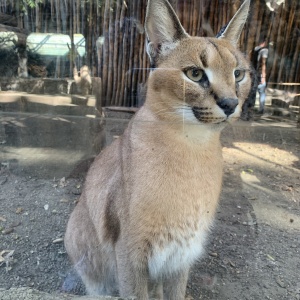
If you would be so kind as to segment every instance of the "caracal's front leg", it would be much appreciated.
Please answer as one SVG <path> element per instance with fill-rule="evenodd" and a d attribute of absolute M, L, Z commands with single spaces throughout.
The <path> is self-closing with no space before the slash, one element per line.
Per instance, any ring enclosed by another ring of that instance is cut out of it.
<path fill-rule="evenodd" d="M 150 298 L 153 299 L 159 300 L 163 300 L 163 284 L 162 279 L 160 279 L 154 283 L 152 283 L 149 290 L 151 291 L 150 294 Z"/>
<path fill-rule="evenodd" d="M 166 279 L 163 283 L 165 294 L 165 300 L 183 300 L 185 299 L 186 289 L 188 278 L 189 268 L 187 268 L 176 273 Z"/>
<path fill-rule="evenodd" d="M 138 300 L 148 300 L 148 286 L 149 278 L 148 274 L 142 264 L 138 265 L 136 261 L 135 262 L 131 261 L 128 251 L 129 250 L 125 243 L 118 241 L 116 247 L 116 255 L 118 276 L 119 288 L 120 296 L 123 298 L 135 296 Z"/>

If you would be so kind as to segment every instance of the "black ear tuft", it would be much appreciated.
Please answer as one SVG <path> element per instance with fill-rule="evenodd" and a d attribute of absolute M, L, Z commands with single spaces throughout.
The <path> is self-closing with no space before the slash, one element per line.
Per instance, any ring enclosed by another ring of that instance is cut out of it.
<path fill-rule="evenodd" d="M 224 26 L 223 26 L 217 34 L 216 37 L 217 38 L 221 37 L 224 32 L 226 29 L 228 25 L 228 23 Z"/>

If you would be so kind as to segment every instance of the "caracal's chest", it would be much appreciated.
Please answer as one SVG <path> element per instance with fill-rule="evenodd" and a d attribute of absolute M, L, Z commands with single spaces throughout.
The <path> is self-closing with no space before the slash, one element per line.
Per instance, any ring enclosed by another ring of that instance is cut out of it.
<path fill-rule="evenodd" d="M 167 276 L 175 273 L 190 267 L 202 254 L 209 225 L 207 224 L 209 220 L 202 220 L 204 221 L 199 228 L 195 230 L 191 228 L 183 228 L 172 235 L 173 239 L 160 244 L 153 245 L 153 250 L 148 262 L 149 273 L 152 278 L 157 278 L 161 276 Z"/>
<path fill-rule="evenodd" d="M 169 140 L 160 145 L 160 153 L 155 152 L 155 147 L 149 147 L 143 151 L 138 151 L 140 155 L 135 155 L 131 162 L 137 162 L 134 166 L 134 183 L 138 186 L 145 186 L 146 181 L 146 189 L 133 189 L 132 205 L 139 216 L 138 220 L 143 220 L 142 228 L 153 233 L 150 239 L 151 247 L 148 258 L 148 267 L 151 278 L 157 278 L 167 276 L 188 268 L 201 256 L 209 228 L 212 223 L 215 210 L 217 206 L 221 187 L 222 175 L 222 156 L 219 142 L 212 141 L 210 146 L 193 146 L 184 142 L 176 144 Z M 149 213 L 154 214 L 149 219 Z"/>

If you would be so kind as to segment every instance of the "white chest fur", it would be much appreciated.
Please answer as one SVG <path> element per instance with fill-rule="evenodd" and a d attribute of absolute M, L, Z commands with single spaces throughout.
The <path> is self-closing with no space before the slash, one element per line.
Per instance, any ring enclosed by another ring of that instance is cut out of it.
<path fill-rule="evenodd" d="M 182 232 L 178 232 L 173 235 L 173 239 L 164 243 L 163 245 L 153 245 L 153 249 L 152 254 L 148 262 L 148 266 L 150 275 L 153 279 L 163 276 L 168 276 L 168 275 L 183 269 L 188 268 L 202 255 L 207 233 L 209 226 L 203 226 L 203 223 L 196 231 L 191 229 L 185 230 Z"/>

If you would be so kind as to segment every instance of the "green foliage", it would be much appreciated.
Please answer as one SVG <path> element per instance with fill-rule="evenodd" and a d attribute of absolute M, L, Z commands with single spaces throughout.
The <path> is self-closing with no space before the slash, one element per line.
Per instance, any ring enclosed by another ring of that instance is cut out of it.
<path fill-rule="evenodd" d="M 34 8 L 36 6 L 36 2 L 33 0 L 24 0 L 24 1 L 30 8 Z"/>
<path fill-rule="evenodd" d="M 43 3 L 43 0 L 22 0 L 20 4 L 20 7 L 22 11 L 26 12 L 26 7 L 29 7 L 31 9 L 35 8 L 37 4 Z"/>

